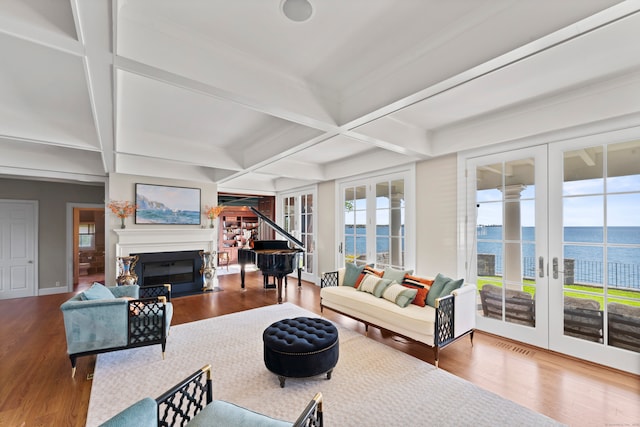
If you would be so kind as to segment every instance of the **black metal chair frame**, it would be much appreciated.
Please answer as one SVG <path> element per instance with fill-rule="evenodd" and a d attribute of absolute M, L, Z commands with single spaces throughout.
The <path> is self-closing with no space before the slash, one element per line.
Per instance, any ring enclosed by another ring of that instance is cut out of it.
<path fill-rule="evenodd" d="M 158 406 L 158 427 L 184 426 L 197 414 L 213 401 L 211 365 L 206 365 L 183 380 L 155 399 Z M 295 427 L 323 427 L 323 420 L 322 393 L 317 393 L 305 408 L 293 425 Z"/>

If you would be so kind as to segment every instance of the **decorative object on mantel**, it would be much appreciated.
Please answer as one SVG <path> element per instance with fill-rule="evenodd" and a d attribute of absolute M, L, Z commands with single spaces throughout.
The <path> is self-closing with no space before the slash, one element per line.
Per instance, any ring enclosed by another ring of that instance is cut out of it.
<path fill-rule="evenodd" d="M 116 279 L 118 286 L 127 285 L 134 285 L 138 283 L 138 278 L 134 271 L 134 268 L 139 258 L 137 255 L 130 256 L 118 257 L 117 258 L 118 275 Z"/>
<path fill-rule="evenodd" d="M 206 251 L 200 251 L 199 253 L 202 259 L 202 266 L 200 270 L 202 276 L 203 286 L 202 290 L 206 292 L 207 291 L 215 291 L 222 290 L 217 286 L 216 275 L 216 269 L 214 261 L 217 251 L 204 252 Z"/>
<path fill-rule="evenodd" d="M 137 209 L 137 205 L 132 203 L 128 201 L 111 201 L 106 205 L 112 212 L 114 214 L 121 219 L 121 227 L 122 229 L 126 228 L 125 222 L 125 218 L 133 215 Z"/>
<path fill-rule="evenodd" d="M 209 227 L 214 229 L 214 220 L 217 218 L 224 208 L 223 206 L 211 206 L 205 205 L 203 215 L 210 219 L 210 223 Z"/>

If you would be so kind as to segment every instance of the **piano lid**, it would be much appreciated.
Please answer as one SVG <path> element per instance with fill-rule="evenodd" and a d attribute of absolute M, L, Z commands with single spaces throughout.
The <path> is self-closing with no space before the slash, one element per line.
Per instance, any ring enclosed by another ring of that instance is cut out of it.
<path fill-rule="evenodd" d="M 304 250 L 304 244 L 284 230 L 284 229 L 253 207 L 249 207 L 253 213 L 254 213 L 261 219 L 282 236 L 292 243 L 299 247 L 300 249 Z"/>

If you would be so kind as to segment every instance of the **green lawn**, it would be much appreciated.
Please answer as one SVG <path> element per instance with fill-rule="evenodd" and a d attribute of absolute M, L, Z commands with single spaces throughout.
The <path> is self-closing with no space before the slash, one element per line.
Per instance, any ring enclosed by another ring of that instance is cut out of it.
<path fill-rule="evenodd" d="M 640 306 L 640 291 L 610 289 L 608 301 L 611 302 L 616 302 L 633 306 Z M 575 290 L 577 292 L 566 291 L 565 295 L 580 298 L 588 298 L 597 301 L 602 309 L 604 305 L 604 296 L 596 295 L 593 294 L 594 290 L 594 286 L 568 285 L 567 289 Z M 497 286 L 502 287 L 502 278 L 497 276 L 493 277 L 483 277 L 478 279 L 478 289 L 481 289 L 484 284 L 491 284 Z M 533 279 L 524 281 L 523 291 L 529 293 L 533 296 L 535 292 L 535 287 L 530 285 L 534 283 Z M 587 292 L 592 293 L 588 296 L 580 292 Z"/>

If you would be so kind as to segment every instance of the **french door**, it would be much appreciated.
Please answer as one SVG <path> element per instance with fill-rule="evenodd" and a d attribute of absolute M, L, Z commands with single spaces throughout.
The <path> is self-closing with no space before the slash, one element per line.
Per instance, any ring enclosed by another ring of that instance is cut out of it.
<path fill-rule="evenodd" d="M 412 181 L 409 172 L 401 171 L 397 173 L 340 183 L 340 189 L 342 212 L 341 234 L 339 248 L 339 265 L 350 262 L 360 265 L 367 264 L 375 264 L 376 268 L 383 269 L 387 267 L 399 269 L 414 265 L 413 254 L 406 237 L 412 224 L 408 220 L 407 194 L 411 194 Z"/>
<path fill-rule="evenodd" d="M 479 290 L 477 322 L 479 329 L 633 373 L 640 374 L 640 141 L 623 134 L 608 134 L 601 136 L 556 143 L 503 153 L 467 158 L 467 239 L 470 258 L 468 277 L 476 281 Z"/>
<path fill-rule="evenodd" d="M 550 349 L 638 374 L 640 370 L 640 139 L 629 140 L 623 135 L 610 135 L 605 141 L 589 140 L 552 144 L 549 149 L 550 179 L 551 217 L 556 218 L 550 225 L 550 323 L 555 326 L 550 329 Z"/>
<path fill-rule="evenodd" d="M 478 303 L 479 310 L 477 322 L 479 328 L 496 334 L 543 347 L 547 347 L 548 313 L 548 279 L 545 268 L 547 258 L 547 190 L 546 147 L 535 147 L 469 159 L 467 163 L 467 175 L 470 186 L 468 193 L 468 217 L 472 218 L 468 251 L 474 255 L 469 276 L 475 279 L 479 290 Z"/>
<path fill-rule="evenodd" d="M 283 224 L 283 229 L 302 242 L 305 247 L 305 253 L 303 262 L 302 278 L 307 281 L 315 282 L 316 278 L 317 260 L 315 248 L 315 237 L 316 223 L 317 219 L 315 214 L 316 210 L 315 206 L 316 196 L 315 188 L 290 193 L 286 193 L 279 196 L 282 218 L 281 224 Z"/>

